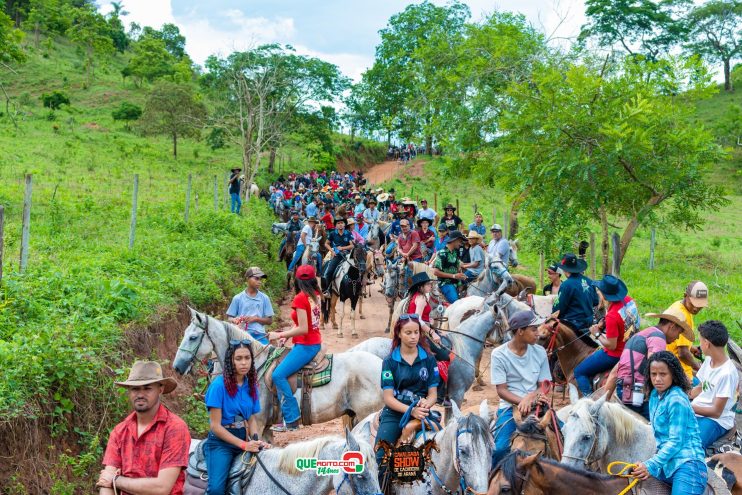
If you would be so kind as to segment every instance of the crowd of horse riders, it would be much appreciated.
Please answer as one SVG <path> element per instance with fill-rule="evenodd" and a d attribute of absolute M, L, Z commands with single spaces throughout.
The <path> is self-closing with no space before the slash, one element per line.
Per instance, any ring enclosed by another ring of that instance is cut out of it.
<path fill-rule="evenodd" d="M 272 446 L 261 439 L 254 417 L 261 409 L 252 340 L 281 347 L 289 338 L 294 345 L 272 374 L 283 420 L 270 428 L 278 433 L 299 429 L 301 413 L 289 380 L 321 351 L 320 305 L 335 270 L 354 245 L 383 250 L 388 264 L 398 261 L 425 263 L 431 268 L 409 278 L 406 303 L 393 328 L 391 350 L 383 360 L 379 381 L 384 407 L 379 417 L 375 445 L 379 485 L 388 494 L 389 487 L 385 451 L 378 446 L 415 438 L 415 428 L 440 429 L 441 416 L 434 406 L 444 401 L 445 389 L 440 387 L 453 354 L 445 345 L 446 334 L 431 321 L 430 296 L 436 286 L 449 305 L 459 300 L 461 285 L 479 277 L 493 259 L 499 260 L 495 298 L 513 281 L 506 273 L 511 252 L 500 225 L 490 225 L 491 242 L 485 244 L 486 225 L 478 212 L 467 227 L 452 204 L 445 205 L 443 216 L 430 208 L 426 200 L 396 199 L 395 191 L 369 187 L 361 173 L 314 172 L 283 177 L 270 186 L 268 199 L 278 216 L 284 214 L 286 241 L 295 236 L 296 246 L 287 268 L 294 274 L 296 294 L 291 305 L 293 325 L 289 329 L 268 331 L 274 317 L 270 300 L 260 289 L 266 274 L 257 266 L 246 270 L 246 288 L 234 297 L 226 313 L 229 322 L 245 329 L 250 338 L 229 341 L 221 375 L 211 381 L 204 398 L 211 428 L 202 450 L 208 467 L 207 494 L 229 493 L 228 476 L 235 457 L 245 452 L 257 453 Z M 642 330 L 639 310 L 623 280 L 608 274 L 599 281 L 587 278 L 585 256 L 568 253 L 547 268 L 549 283 L 541 292 L 553 302 L 547 319 L 528 308 L 507 315 L 509 340 L 492 350 L 490 368 L 491 382 L 496 388 L 500 406 L 491 421 L 491 470 L 513 461 L 510 452 L 517 419 L 551 407 L 547 394 L 556 364 L 555 336 L 562 325 L 595 351 L 566 371 L 584 397 L 617 397 L 617 402 L 649 421 L 658 448 L 650 458 L 630 459 L 634 477 L 643 480 L 652 477 L 670 484 L 672 494 L 703 494 L 707 479 L 705 454 L 716 442 L 733 434 L 739 386 L 739 372 L 724 350 L 730 337 L 724 323 L 713 319 L 696 326 L 693 317 L 709 305 L 709 289 L 702 281 L 690 281 L 680 299 L 661 312 L 643 315 L 652 323 Z M 160 403 L 160 396 L 174 391 L 175 380 L 163 376 L 160 366 L 152 362 L 135 362 L 127 381 L 116 384 L 126 388 L 135 411 L 111 432 L 98 485 L 103 493 L 184 493 L 184 469 L 188 464 L 190 438 L 186 424 Z M 304 250 L 319 234 L 322 228 L 328 262 L 320 254 L 302 263 Z M 351 483 L 347 493 L 358 493 Z M 526 489 L 521 475 L 521 494 Z M 557 433 L 563 422 L 555 421 Z"/>

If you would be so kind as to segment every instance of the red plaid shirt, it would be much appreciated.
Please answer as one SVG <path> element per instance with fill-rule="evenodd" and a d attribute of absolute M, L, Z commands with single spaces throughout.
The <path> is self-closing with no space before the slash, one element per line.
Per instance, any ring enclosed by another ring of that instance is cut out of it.
<path fill-rule="evenodd" d="M 188 462 L 189 450 L 191 437 L 186 423 L 180 418 L 161 404 L 154 420 L 137 439 L 137 421 L 135 411 L 114 428 L 110 436 L 102 464 L 119 468 L 122 476 L 133 478 L 156 478 L 160 470 L 175 467 L 185 468 Z M 182 470 L 172 490 L 170 495 L 182 495 L 185 477 Z"/>

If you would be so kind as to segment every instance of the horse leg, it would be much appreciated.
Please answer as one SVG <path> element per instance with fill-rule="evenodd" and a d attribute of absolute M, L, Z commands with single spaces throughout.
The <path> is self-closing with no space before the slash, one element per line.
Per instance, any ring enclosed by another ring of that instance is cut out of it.
<path fill-rule="evenodd" d="M 475 370 L 476 384 L 472 388 L 472 390 L 477 391 L 481 391 L 482 387 L 486 385 L 481 376 L 480 370 L 481 360 L 484 353 L 485 352 L 481 352 L 476 364 Z"/>
<path fill-rule="evenodd" d="M 333 329 L 338 329 L 338 327 L 336 319 L 336 311 L 338 299 L 338 296 L 334 294 L 331 295 L 330 316 L 331 320 Z"/>
<path fill-rule="evenodd" d="M 389 316 L 387 325 L 385 331 L 385 333 L 390 333 L 391 319 L 392 321 L 393 311 L 393 306 L 394 308 L 393 302 L 389 304 Z"/>
<path fill-rule="evenodd" d="M 359 296 L 359 315 L 360 319 L 365 319 L 365 317 L 362 312 L 363 300 L 363 294 L 362 292 Z M 365 291 L 365 287 L 363 287 L 362 291 Z M 355 330 L 353 331 L 354 335 L 355 335 Z"/>
<path fill-rule="evenodd" d="M 340 324 L 338 330 L 337 336 L 339 337 L 343 337 L 343 332 L 344 314 L 345 316 L 344 311 L 345 301 L 339 301 L 340 303 L 339 312 L 340 310 Z"/>
<path fill-rule="evenodd" d="M 358 335 L 356 331 L 355 322 L 355 308 L 357 300 L 355 302 L 352 298 L 351 301 L 351 310 L 350 315 L 351 319 L 352 337 L 357 339 Z M 360 298 L 361 302 L 362 305 L 362 298 Z M 363 318 L 363 316 L 360 317 Z"/>

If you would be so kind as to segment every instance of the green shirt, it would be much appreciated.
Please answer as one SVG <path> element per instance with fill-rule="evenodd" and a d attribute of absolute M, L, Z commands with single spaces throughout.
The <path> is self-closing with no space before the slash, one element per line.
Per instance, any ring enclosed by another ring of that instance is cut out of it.
<path fill-rule="evenodd" d="M 438 252 L 434 265 L 435 268 L 445 273 L 452 274 L 458 274 L 460 262 L 456 251 L 450 251 L 447 246 Z M 439 285 L 454 284 L 459 285 L 461 281 L 454 279 L 444 278 L 439 280 Z"/>

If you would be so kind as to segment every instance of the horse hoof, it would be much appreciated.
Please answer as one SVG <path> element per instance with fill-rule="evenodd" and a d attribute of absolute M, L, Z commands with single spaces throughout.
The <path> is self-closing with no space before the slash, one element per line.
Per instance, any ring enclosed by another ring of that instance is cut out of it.
<path fill-rule="evenodd" d="M 384 331 L 384 333 L 390 333 L 390 328 L 386 328 Z"/>
<path fill-rule="evenodd" d="M 342 333 L 338 333 L 337 336 L 339 338 L 343 338 L 343 334 Z"/>
<path fill-rule="evenodd" d="M 354 333 L 353 335 L 352 333 L 352 338 L 354 339 L 358 339 L 359 337 L 360 336 L 356 333 Z"/>
<path fill-rule="evenodd" d="M 334 324 L 332 325 L 333 329 L 337 329 L 340 327 L 336 324 Z"/>
<path fill-rule="evenodd" d="M 360 315 L 360 319 L 365 319 L 365 316 L 364 315 Z"/>
<path fill-rule="evenodd" d="M 483 389 L 483 387 L 478 384 L 477 384 L 472 387 L 473 392 L 474 391 L 482 391 Z"/>

